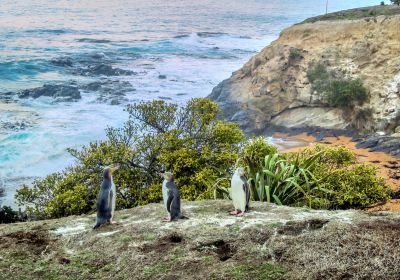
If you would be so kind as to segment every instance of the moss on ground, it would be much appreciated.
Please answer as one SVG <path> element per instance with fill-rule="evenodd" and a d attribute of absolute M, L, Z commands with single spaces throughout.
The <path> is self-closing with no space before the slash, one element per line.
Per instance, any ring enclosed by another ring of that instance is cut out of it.
<path fill-rule="evenodd" d="M 165 210 L 161 204 L 153 204 L 142 207 L 116 212 L 120 225 L 106 225 L 95 231 L 91 231 L 95 216 L 69 217 L 57 220 L 49 220 L 40 222 L 0 225 L 0 279 L 158 279 L 253 279 L 329 279 L 350 278 L 399 279 L 400 243 L 398 236 L 400 229 L 400 215 L 392 213 L 373 215 L 360 211 L 318 211 L 299 208 L 268 206 L 262 203 L 253 203 L 251 210 L 243 219 L 227 215 L 231 205 L 229 201 L 184 202 L 184 212 L 190 219 L 169 223 L 161 222 Z"/>

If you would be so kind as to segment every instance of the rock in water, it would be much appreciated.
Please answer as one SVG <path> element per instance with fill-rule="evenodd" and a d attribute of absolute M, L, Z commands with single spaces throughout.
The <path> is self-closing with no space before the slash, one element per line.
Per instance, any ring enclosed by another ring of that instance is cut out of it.
<path fill-rule="evenodd" d="M 44 85 L 38 88 L 28 89 L 18 92 L 17 95 L 20 98 L 33 98 L 35 99 L 44 96 L 55 98 L 58 101 L 75 101 L 82 98 L 79 90 L 76 86 L 68 85 Z"/>
<path fill-rule="evenodd" d="M 90 66 L 86 68 L 77 70 L 76 74 L 79 74 L 85 76 L 101 76 L 99 75 L 108 76 L 127 76 L 136 74 L 134 71 L 126 70 L 118 68 L 113 68 L 112 66 L 105 64 L 97 64 L 99 65 Z"/>

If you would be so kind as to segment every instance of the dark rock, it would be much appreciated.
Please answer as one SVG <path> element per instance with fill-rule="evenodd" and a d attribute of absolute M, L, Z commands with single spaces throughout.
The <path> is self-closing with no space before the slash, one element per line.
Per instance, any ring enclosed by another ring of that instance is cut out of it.
<path fill-rule="evenodd" d="M 86 38 L 82 38 L 77 40 L 79 42 L 94 43 L 109 43 L 112 41 L 105 39 L 98 39 Z"/>
<path fill-rule="evenodd" d="M 166 75 L 159 75 L 158 78 L 161 79 L 166 79 L 167 78 Z"/>
<path fill-rule="evenodd" d="M 24 90 L 16 93 L 19 98 L 33 98 L 35 99 L 44 96 L 55 98 L 59 101 L 74 101 L 82 98 L 80 92 L 76 86 L 68 85 L 44 85 L 44 86 L 36 88 Z"/>
<path fill-rule="evenodd" d="M 84 76 L 98 76 L 102 75 L 105 76 L 125 76 L 134 75 L 137 73 L 136 72 L 128 70 L 126 70 L 118 68 L 113 68 L 112 66 L 105 64 L 97 64 L 99 65 L 90 66 L 86 68 L 77 70 L 75 74 L 83 75 Z"/>
<path fill-rule="evenodd" d="M 399 156 L 400 158 L 400 137 L 386 136 L 373 136 L 375 137 L 368 138 L 364 140 L 363 140 L 357 144 L 357 148 L 365 148 L 370 150 L 371 151 L 384 152 L 395 156 Z"/>
<path fill-rule="evenodd" d="M 73 61 L 69 58 L 57 58 L 52 60 L 51 59 L 50 63 L 56 66 L 63 67 L 72 67 L 73 65 Z"/>
<path fill-rule="evenodd" d="M 129 82 L 125 81 L 112 80 L 106 79 L 101 80 L 97 81 L 81 86 L 82 90 L 90 92 L 95 92 L 100 94 L 96 101 L 103 103 L 108 101 L 112 105 L 118 105 L 126 101 L 125 95 L 129 92 L 134 92 L 135 88 Z"/>

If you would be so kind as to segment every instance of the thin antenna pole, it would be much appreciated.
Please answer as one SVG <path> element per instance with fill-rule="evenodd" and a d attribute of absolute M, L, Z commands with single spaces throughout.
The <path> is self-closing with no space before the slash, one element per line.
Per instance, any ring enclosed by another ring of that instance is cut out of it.
<path fill-rule="evenodd" d="M 328 4 L 329 0 L 326 0 L 326 15 L 328 12 Z"/>

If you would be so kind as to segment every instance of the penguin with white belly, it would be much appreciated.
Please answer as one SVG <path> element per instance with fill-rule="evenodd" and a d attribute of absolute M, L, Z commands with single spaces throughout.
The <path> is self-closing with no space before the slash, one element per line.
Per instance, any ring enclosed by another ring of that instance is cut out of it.
<path fill-rule="evenodd" d="M 164 205 L 169 215 L 165 220 L 169 222 L 179 219 L 188 219 L 182 215 L 181 210 L 180 196 L 178 188 L 174 181 L 173 173 L 167 172 L 161 172 L 160 174 L 164 179 L 162 186 L 162 190 L 163 198 Z"/>
<path fill-rule="evenodd" d="M 234 206 L 234 210 L 229 214 L 237 216 L 243 216 L 245 212 L 249 210 L 250 192 L 249 185 L 244 175 L 245 173 L 244 168 L 240 167 L 236 169 L 236 170 L 232 177 L 231 182 L 231 186 L 230 195 Z"/>
<path fill-rule="evenodd" d="M 112 173 L 119 168 L 116 166 L 112 166 L 110 167 L 106 167 L 103 172 L 103 180 L 99 194 L 97 202 L 97 212 L 96 223 L 93 229 L 96 229 L 102 225 L 106 223 L 116 224 L 117 222 L 113 221 L 114 214 L 116 203 L 116 188 L 113 180 Z"/>

